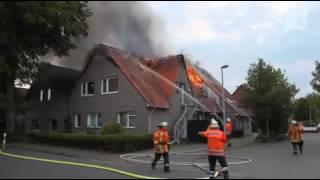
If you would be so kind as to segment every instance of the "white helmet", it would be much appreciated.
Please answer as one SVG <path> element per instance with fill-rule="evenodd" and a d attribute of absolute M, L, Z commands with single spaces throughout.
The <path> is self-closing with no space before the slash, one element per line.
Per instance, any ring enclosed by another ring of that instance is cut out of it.
<path fill-rule="evenodd" d="M 231 119 L 229 118 L 227 118 L 227 122 L 231 122 Z"/>
<path fill-rule="evenodd" d="M 293 124 L 297 124 L 297 121 L 293 120 L 290 122 Z"/>
<path fill-rule="evenodd" d="M 219 128 L 218 122 L 214 119 L 211 119 L 210 129 L 211 128 Z"/>
<path fill-rule="evenodd" d="M 162 127 L 167 127 L 168 126 L 168 122 L 162 122 L 157 126 Z"/>

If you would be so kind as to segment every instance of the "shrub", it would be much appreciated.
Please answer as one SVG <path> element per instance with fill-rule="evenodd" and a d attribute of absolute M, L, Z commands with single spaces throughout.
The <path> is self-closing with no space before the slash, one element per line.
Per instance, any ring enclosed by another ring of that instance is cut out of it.
<path fill-rule="evenodd" d="M 147 149 L 151 148 L 153 144 L 152 141 L 152 135 L 147 134 L 141 135 L 126 134 L 100 135 L 88 135 L 70 134 L 53 133 L 46 135 L 35 135 L 33 138 L 34 142 L 53 145 L 68 147 L 76 147 L 81 148 L 98 150 L 112 152 L 117 152 L 121 153 L 126 152 L 131 152 L 139 150 Z"/>
<path fill-rule="evenodd" d="M 101 135 L 119 134 L 121 134 L 125 132 L 123 127 L 119 124 L 115 123 L 109 123 L 107 124 L 103 127 L 101 131 Z"/>

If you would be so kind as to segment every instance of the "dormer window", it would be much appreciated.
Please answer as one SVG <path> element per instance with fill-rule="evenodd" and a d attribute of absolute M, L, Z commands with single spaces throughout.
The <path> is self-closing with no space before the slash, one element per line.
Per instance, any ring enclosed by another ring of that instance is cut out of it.
<path fill-rule="evenodd" d="M 201 96 L 208 97 L 208 89 L 207 85 L 202 85 L 201 88 Z"/>

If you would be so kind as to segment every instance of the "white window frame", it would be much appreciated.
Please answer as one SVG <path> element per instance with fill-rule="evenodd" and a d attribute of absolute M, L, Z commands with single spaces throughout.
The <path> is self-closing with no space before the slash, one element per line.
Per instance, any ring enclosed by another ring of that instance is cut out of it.
<path fill-rule="evenodd" d="M 122 127 L 128 129 L 133 129 L 137 127 L 133 126 L 130 126 L 130 117 L 136 117 L 136 114 L 133 112 L 120 112 L 119 114 L 118 112 L 117 123 L 121 125 L 121 119 L 120 121 L 121 115 L 121 114 L 125 114 L 123 113 L 127 114 L 126 118 L 127 116 L 126 122 L 126 126 Z"/>
<path fill-rule="evenodd" d="M 87 128 L 101 128 L 101 126 L 99 126 L 99 117 L 101 117 L 101 114 L 99 113 L 89 113 L 91 114 L 87 114 Z M 95 121 L 96 119 L 95 126 L 91 126 L 91 120 L 92 122 L 91 115 L 95 115 L 96 116 Z M 89 118 L 90 116 L 90 120 Z M 101 119 L 100 120 L 101 122 Z"/>
<path fill-rule="evenodd" d="M 44 90 L 42 88 L 40 91 L 40 102 L 43 102 Z"/>
<path fill-rule="evenodd" d="M 75 114 L 74 117 L 74 128 L 78 128 L 76 129 L 81 128 L 80 115 L 81 114 Z"/>
<path fill-rule="evenodd" d="M 184 91 L 185 92 L 182 92 L 179 90 L 181 94 L 181 104 L 185 104 L 185 95 L 186 97 L 185 93 L 187 93 L 187 91 L 186 84 L 183 82 L 178 82 L 178 85 L 180 89 Z"/>
<path fill-rule="evenodd" d="M 49 102 L 51 99 L 51 88 L 48 89 L 48 93 L 47 96 Z"/>
<path fill-rule="evenodd" d="M 111 78 L 106 78 L 101 80 L 101 95 L 114 94 L 119 93 L 119 78 L 117 77 L 109 77 Z M 116 91 L 111 91 L 110 93 L 109 88 L 109 80 L 110 80 L 113 79 L 118 79 L 118 90 Z M 106 87 L 106 92 L 104 92 L 104 84 Z M 105 81 L 105 85 L 104 83 Z"/>
<path fill-rule="evenodd" d="M 91 94 L 88 94 L 88 84 L 92 82 L 93 82 L 95 86 L 95 82 L 93 81 L 85 81 L 87 82 L 82 82 L 81 85 L 81 95 L 82 97 L 93 96 L 95 95 L 95 93 Z M 85 93 L 83 93 L 83 88 L 85 84 Z"/>

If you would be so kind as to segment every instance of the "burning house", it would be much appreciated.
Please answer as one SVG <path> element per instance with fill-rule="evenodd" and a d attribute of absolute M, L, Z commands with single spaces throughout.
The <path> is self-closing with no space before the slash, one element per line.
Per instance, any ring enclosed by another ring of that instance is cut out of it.
<path fill-rule="evenodd" d="M 29 109 L 26 116 L 26 133 L 47 133 L 52 131 L 61 132 L 84 133 L 99 133 L 101 127 L 110 122 L 119 123 L 131 133 L 150 133 L 154 131 L 159 123 L 163 121 L 168 121 L 171 134 L 177 139 L 186 138 L 188 134 L 188 122 L 193 121 L 209 120 L 213 116 L 222 117 L 222 100 L 220 83 L 204 70 L 188 62 L 183 55 L 178 55 L 159 58 L 144 58 L 119 49 L 100 44 L 91 50 L 86 58 L 84 68 L 80 71 L 50 65 L 46 65 L 41 68 L 38 78 L 31 87 L 26 98 L 26 105 Z M 245 110 L 241 108 L 229 92 L 225 89 L 226 103 L 226 116 L 232 118 L 235 132 L 241 131 L 243 135 L 250 134 L 251 130 L 250 116 Z"/>

